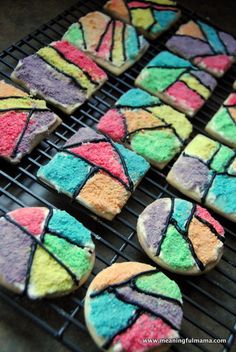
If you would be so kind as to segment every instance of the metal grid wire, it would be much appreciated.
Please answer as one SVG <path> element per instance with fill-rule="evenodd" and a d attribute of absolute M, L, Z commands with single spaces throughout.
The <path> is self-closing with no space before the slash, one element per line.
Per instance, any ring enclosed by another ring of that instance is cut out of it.
<path fill-rule="evenodd" d="M 158 171 L 152 167 L 123 210 L 111 223 L 96 217 L 83 207 L 70 201 L 66 196 L 59 195 L 36 179 L 36 173 L 39 167 L 47 162 L 73 133 L 81 126 L 89 126 L 94 127 L 99 119 L 117 99 L 123 93 L 133 86 L 134 80 L 142 68 L 160 51 L 164 48 L 164 43 L 176 30 L 177 26 L 152 44 L 149 50 L 141 60 L 119 78 L 109 74 L 109 81 L 86 103 L 72 116 L 62 116 L 64 122 L 50 137 L 42 142 L 29 156 L 25 157 L 20 166 L 11 166 L 2 161 L 0 200 L 4 210 L 8 211 L 25 206 L 52 206 L 67 210 L 85 224 L 93 233 L 96 249 L 96 264 L 89 281 L 101 270 L 115 262 L 128 261 L 138 261 L 151 263 L 139 246 L 135 232 L 137 218 L 146 206 L 156 199 L 165 196 L 183 196 L 166 183 L 166 175 L 173 163 L 166 167 L 164 171 Z M 236 234 L 231 231 L 232 224 L 216 215 L 225 227 L 226 233 L 225 251 L 222 259 L 218 266 L 210 273 L 200 277 L 190 278 L 182 278 L 176 275 L 168 273 L 168 275 L 176 280 L 182 290 L 184 299 L 184 318 L 181 333 L 181 337 L 208 338 L 224 338 L 228 341 L 224 344 L 207 344 L 193 343 L 189 345 L 174 345 L 170 351 L 215 351 L 233 351 L 234 338 L 236 334 L 236 262 L 235 258 L 236 246 Z M 97 351 L 97 347 L 92 341 L 85 326 L 83 314 L 83 301 L 89 282 L 72 295 L 58 299 L 31 302 L 24 297 L 16 296 L 3 289 L 0 290 L 0 298 L 29 318 L 73 351 Z M 95 0 L 85 1 L 81 0 L 74 6 L 3 52 L 0 56 L 0 72 L 3 79 L 9 80 L 9 76 L 19 59 L 25 57 L 51 41 L 59 39 L 71 23 L 75 22 L 82 15 L 101 6 L 103 2 L 99 2 L 99 6 Z M 193 120 L 195 134 L 203 131 L 204 126 L 229 93 L 236 74 L 236 67 L 233 67 L 219 82 L 213 96 Z M 195 18 L 195 14 L 183 8 L 182 22 L 190 18 Z"/>

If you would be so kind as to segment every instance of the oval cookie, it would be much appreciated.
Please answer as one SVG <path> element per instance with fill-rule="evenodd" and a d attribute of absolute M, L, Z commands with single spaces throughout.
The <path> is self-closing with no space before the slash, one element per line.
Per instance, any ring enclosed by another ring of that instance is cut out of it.
<path fill-rule="evenodd" d="M 144 250 L 150 258 L 164 268 L 173 272 L 186 275 L 200 274 L 210 270 L 218 263 L 223 253 L 224 231 L 223 227 L 210 214 L 207 210 L 191 202 L 182 199 L 160 198 L 147 207 L 138 218 L 137 231 L 139 241 Z"/>
<path fill-rule="evenodd" d="M 34 207 L 30 208 L 23 208 L 12 211 L 4 215 L 0 219 L 0 284 L 17 293 L 27 294 L 29 298 L 35 299 L 47 296 L 58 296 L 66 294 L 74 290 L 83 284 L 87 279 L 94 265 L 95 249 L 91 236 L 90 231 L 83 226 L 80 222 L 64 211 L 42 207 Z"/>
<path fill-rule="evenodd" d="M 150 265 L 136 262 L 128 262 L 124 263 L 114 264 L 101 272 L 97 275 L 90 285 L 85 298 L 85 317 L 87 326 L 91 335 L 99 347 L 105 350 L 112 351 L 144 352 L 152 350 L 165 351 L 170 346 L 161 344 L 157 339 L 166 338 L 178 338 L 183 314 L 182 307 L 182 298 L 180 290 L 176 283 Z"/>

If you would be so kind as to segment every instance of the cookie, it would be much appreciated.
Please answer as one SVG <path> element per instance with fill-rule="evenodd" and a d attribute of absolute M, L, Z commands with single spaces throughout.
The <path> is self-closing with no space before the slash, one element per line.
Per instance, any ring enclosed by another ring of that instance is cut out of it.
<path fill-rule="evenodd" d="M 85 300 L 85 318 L 88 329 L 92 337 L 98 346 L 104 350 L 113 351 L 146 352 L 147 351 L 166 351 L 170 345 L 164 344 L 156 340 L 178 338 L 183 315 L 182 304 L 182 298 L 180 290 L 176 283 L 150 265 L 136 262 L 128 262 L 124 263 L 114 264 L 99 273 L 91 283 L 87 292 Z"/>
<path fill-rule="evenodd" d="M 184 59 L 168 51 L 162 51 L 150 61 L 146 67 L 141 72 L 135 81 L 135 85 L 162 99 L 169 104 L 190 116 L 194 116 L 197 112 L 204 104 L 209 97 L 216 86 L 217 82 L 210 74 L 200 70 L 191 64 L 190 61 Z"/>
<path fill-rule="evenodd" d="M 211 119 L 206 126 L 205 130 L 212 136 L 221 142 L 226 144 L 231 147 L 236 148 L 236 93 L 229 94 L 229 96 L 221 107 Z"/>
<path fill-rule="evenodd" d="M 233 89 L 236 90 L 236 80 L 233 85 Z"/>
<path fill-rule="evenodd" d="M 181 25 L 175 34 L 166 43 L 167 48 L 183 57 L 192 61 L 197 66 L 207 71 L 217 77 L 220 77 L 230 68 L 236 57 L 236 39 L 230 34 L 217 29 L 210 25 L 200 20 L 195 21 L 191 20 Z"/>
<path fill-rule="evenodd" d="M 179 18 L 181 14 L 180 10 L 175 6 L 177 5 L 176 1 L 168 0 L 157 0 L 153 1 L 143 0 L 139 1 L 125 0 L 110 0 L 105 4 L 104 8 L 108 13 L 117 18 L 121 20 L 134 26 L 149 39 L 154 40 L 161 34 L 169 29 Z"/>
<path fill-rule="evenodd" d="M 160 169 L 164 168 L 180 151 L 186 141 L 189 137 L 192 131 L 192 126 L 184 114 L 161 102 L 159 99 L 140 89 L 130 89 L 116 102 L 115 107 L 109 110 L 100 120 L 97 126 L 98 130 L 112 138 L 113 140 L 124 144 L 143 157 L 156 167 Z"/>
<path fill-rule="evenodd" d="M 168 270 L 179 274 L 188 275 L 202 274 L 212 269 L 219 261 L 223 253 L 224 231 L 223 227 L 210 214 L 207 210 L 197 205 L 185 200 L 177 198 L 173 199 L 169 198 L 162 198 L 155 201 L 145 208 L 139 217 L 137 225 L 137 233 L 140 244 L 150 258 L 164 268 Z"/>
<path fill-rule="evenodd" d="M 173 186 L 186 195 L 198 202 L 200 202 L 225 217 L 236 222 L 236 204 L 235 200 L 236 188 L 236 156 L 235 151 L 203 135 L 199 134 L 191 141 L 177 160 L 170 171 L 167 177 L 167 181 Z"/>
<path fill-rule="evenodd" d="M 73 291 L 82 285 L 87 279 L 94 265 L 95 253 L 95 248 L 92 240 L 90 231 L 83 226 L 80 222 L 64 211 L 42 207 L 31 207 L 29 208 L 23 208 L 12 211 L 0 217 L 0 284 L 12 291 L 21 294 L 26 294 L 29 298 L 34 299 L 45 297 L 52 297 L 64 295 Z"/>
<path fill-rule="evenodd" d="M 34 54 L 20 60 L 17 66 L 11 76 L 12 79 L 27 89 L 33 95 L 37 95 L 43 98 L 50 103 L 54 105 L 67 114 L 71 114 L 82 104 L 96 91 L 102 86 L 107 79 L 106 73 L 101 69 L 88 57 L 74 46 L 66 41 L 58 41 L 50 44 L 46 47 L 43 47 Z"/>
<path fill-rule="evenodd" d="M 61 123 L 61 119 L 54 113 L 47 108 L 45 101 L 31 98 L 28 94 L 17 88 L 0 80 L 0 118 L 1 122 L 0 127 L 0 157 L 14 164 L 20 162 L 23 156 L 30 153 L 34 147 L 38 144 L 48 135 Z"/>
<path fill-rule="evenodd" d="M 142 37 L 144 36 L 138 34 L 136 29 L 133 27 L 120 21 L 111 19 L 110 17 L 100 12 L 96 11 L 87 14 L 86 16 L 80 18 L 78 22 L 71 25 L 63 37 L 63 38 L 88 54 L 100 65 L 115 75 L 120 75 L 137 61 L 140 59 L 149 46 L 148 42 Z"/>
<path fill-rule="evenodd" d="M 114 143 L 106 137 L 87 127 L 80 129 L 69 139 L 60 152 L 57 153 L 47 165 L 41 166 L 38 171 L 37 175 L 41 180 L 57 190 L 59 193 L 63 193 L 88 208 L 96 214 L 109 220 L 113 219 L 115 215 L 119 214 L 122 208 L 126 203 L 131 194 L 142 178 L 148 170 L 150 165 L 141 157 L 119 144 Z"/>

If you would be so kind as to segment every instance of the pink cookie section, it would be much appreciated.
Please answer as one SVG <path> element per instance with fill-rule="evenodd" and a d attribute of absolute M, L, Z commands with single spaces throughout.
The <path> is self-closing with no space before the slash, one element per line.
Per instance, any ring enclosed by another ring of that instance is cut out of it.
<path fill-rule="evenodd" d="M 90 162 L 109 171 L 113 175 L 117 177 L 127 184 L 128 184 L 128 180 L 124 172 L 119 156 L 112 147 L 110 143 L 106 142 L 101 142 L 97 143 L 87 143 L 75 148 L 69 149 L 74 153 L 84 158 Z"/>
<path fill-rule="evenodd" d="M 117 335 L 113 341 L 113 345 L 120 343 L 124 349 L 121 350 L 128 352 L 143 352 L 148 350 L 151 348 L 156 347 L 161 344 L 155 341 L 156 340 L 162 338 L 168 338 L 173 334 L 173 330 L 159 318 L 154 318 L 146 314 L 142 314 L 132 326 L 123 333 Z M 153 343 L 149 340 L 154 339 Z"/>
<path fill-rule="evenodd" d="M 10 157 L 24 128 L 27 118 L 28 114 L 19 112 L 11 111 L 3 114 L 1 114 L 0 119 L 1 119 L 0 130 L 1 137 L 0 154 L 3 156 Z M 31 122 L 30 121 L 29 125 L 33 123 Z"/>
<path fill-rule="evenodd" d="M 217 56 L 207 57 L 197 57 L 194 59 L 194 63 L 197 64 L 202 64 L 211 70 L 214 70 L 219 71 L 223 73 L 229 69 L 231 67 L 232 63 L 232 62 L 229 56 L 223 55 L 215 55 Z"/>
<path fill-rule="evenodd" d="M 100 121 L 97 126 L 97 129 L 103 133 L 106 134 L 111 137 L 114 141 L 118 141 L 123 140 L 121 139 L 125 137 L 125 132 L 124 119 L 121 114 L 117 111 L 113 109 L 111 109 L 104 115 Z"/>
<path fill-rule="evenodd" d="M 182 101 L 184 105 L 190 108 L 190 109 L 197 110 L 204 104 L 204 100 L 195 92 L 187 87 L 187 85 L 182 82 L 176 82 L 171 86 L 167 89 L 165 93 L 169 95 L 175 102 Z"/>
<path fill-rule="evenodd" d="M 226 102 L 226 105 L 236 105 L 236 93 L 231 93 Z"/>
<path fill-rule="evenodd" d="M 44 212 L 43 208 L 39 208 L 35 207 L 33 208 L 24 208 L 15 210 L 10 213 L 10 217 L 19 224 L 23 227 L 27 229 L 30 233 L 36 236 L 37 236 L 41 235 L 44 227 L 44 223 L 48 213 L 48 210 Z"/>
<path fill-rule="evenodd" d="M 114 26 L 110 25 L 108 30 L 106 34 L 98 51 L 98 54 L 102 57 L 107 59 L 108 61 L 109 59 L 112 48 L 112 43 L 113 27 Z"/>
<path fill-rule="evenodd" d="M 98 80 L 105 79 L 108 77 L 107 76 L 103 70 L 98 67 L 95 63 L 82 52 L 68 42 L 66 41 L 57 41 L 59 42 L 52 43 L 52 46 L 61 52 L 65 57 L 65 58 L 81 68 L 90 75 L 93 80 L 97 81 Z"/>
<path fill-rule="evenodd" d="M 197 205 L 196 211 L 196 215 L 198 216 L 212 225 L 217 232 L 222 236 L 224 236 L 224 229 L 220 224 L 220 223 L 213 218 L 207 210 Z"/>

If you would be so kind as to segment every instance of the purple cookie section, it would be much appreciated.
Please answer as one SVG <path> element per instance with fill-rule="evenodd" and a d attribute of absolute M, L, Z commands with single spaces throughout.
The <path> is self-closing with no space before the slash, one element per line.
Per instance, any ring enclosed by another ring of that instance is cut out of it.
<path fill-rule="evenodd" d="M 180 36 L 174 36 L 167 41 L 166 46 L 171 50 L 176 51 L 185 57 L 189 59 L 193 58 L 197 56 L 208 55 L 212 55 L 214 54 L 212 50 L 208 44 L 200 40 L 186 36 Z"/>
<path fill-rule="evenodd" d="M 181 185 L 181 187 L 188 191 L 196 191 L 197 188 L 199 195 L 201 198 L 204 194 L 205 189 L 209 186 L 210 180 L 210 175 L 208 167 L 202 163 L 202 162 L 195 158 L 182 155 L 177 161 L 172 168 L 171 172 L 173 177 L 176 179 L 177 183 Z"/>
<path fill-rule="evenodd" d="M 236 56 L 236 39 L 231 35 L 227 33 L 223 32 L 219 32 L 219 36 L 221 40 L 222 40 L 226 47 L 229 54 L 233 56 Z"/>
<path fill-rule="evenodd" d="M 32 239 L 19 228 L 5 219 L 6 218 L 1 218 L 0 221 L 0 261 L 0 274 L 3 279 L 7 283 L 15 285 L 19 284 L 23 285 L 23 291 L 26 279 L 28 263 L 31 251 Z"/>
<path fill-rule="evenodd" d="M 54 124 L 56 120 L 56 115 L 52 112 L 35 112 L 32 116 L 31 118 L 34 123 L 28 127 L 22 139 L 17 152 L 26 153 L 29 151 L 31 147 L 31 143 L 37 135 L 38 133 L 47 131 Z"/>
<path fill-rule="evenodd" d="M 64 146 L 66 147 L 66 146 L 77 143 L 82 143 L 84 142 L 96 140 L 97 141 L 104 139 L 104 136 L 95 132 L 95 131 L 90 128 L 86 127 L 82 127 L 84 128 L 81 128 L 66 142 Z"/>
<path fill-rule="evenodd" d="M 71 105 L 75 104 L 82 103 L 86 100 L 86 95 L 70 78 L 59 72 L 44 62 L 41 58 L 34 54 L 20 61 L 20 66 L 15 70 L 15 74 L 17 78 L 23 81 L 29 90 L 36 90 L 40 95 L 46 99 L 52 99 L 56 101 L 61 104 L 67 105 Z"/>
<path fill-rule="evenodd" d="M 167 220 L 170 213 L 171 207 L 171 203 L 170 199 L 161 199 L 153 203 L 145 209 L 141 216 L 144 217 L 143 224 L 145 231 L 146 236 L 145 241 L 149 247 L 157 249 L 162 238 L 162 234 L 166 227 Z"/>
<path fill-rule="evenodd" d="M 180 328 L 183 314 L 182 309 L 179 305 L 169 301 L 163 300 L 165 299 L 155 297 L 138 292 L 127 286 L 116 289 L 119 297 L 129 303 L 136 305 L 140 305 L 144 310 L 148 310 L 149 312 L 162 317 L 168 321 L 178 329 Z"/>
<path fill-rule="evenodd" d="M 207 87 L 209 87 L 212 92 L 215 88 L 217 83 L 215 79 L 209 74 L 207 72 L 201 71 L 198 70 L 198 71 L 191 70 L 191 74 L 198 78 L 201 83 Z"/>

